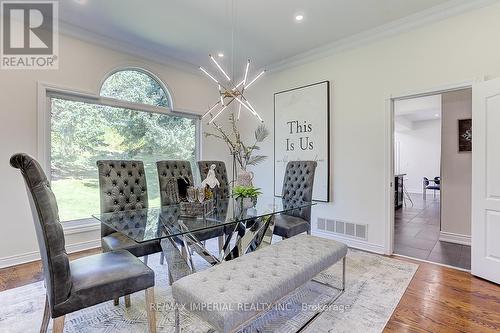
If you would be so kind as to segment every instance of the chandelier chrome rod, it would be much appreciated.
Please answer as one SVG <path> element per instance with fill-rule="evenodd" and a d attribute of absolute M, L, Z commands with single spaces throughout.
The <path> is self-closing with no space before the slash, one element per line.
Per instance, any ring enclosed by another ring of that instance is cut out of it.
<path fill-rule="evenodd" d="M 217 117 L 219 117 L 222 112 L 234 101 L 234 98 L 231 100 L 225 105 L 223 107 L 208 123 L 209 124 L 213 123 Z"/>
<path fill-rule="evenodd" d="M 208 115 L 212 111 L 220 104 L 220 101 L 219 101 L 213 105 L 209 110 L 202 115 L 201 119 L 202 119 Z"/>
<path fill-rule="evenodd" d="M 217 79 L 213 76 L 206 70 L 202 67 L 199 67 L 199 69 L 215 82 L 218 83 L 219 83 Z"/>
<path fill-rule="evenodd" d="M 230 77 L 228 75 L 215 59 L 212 55 L 209 55 L 210 59 L 214 62 L 217 67 L 227 79 L 229 81 L 231 81 Z"/>
<path fill-rule="evenodd" d="M 267 71 L 264 70 L 256 76 L 249 84 L 244 86 L 245 89 L 247 89 L 259 78 Z"/>

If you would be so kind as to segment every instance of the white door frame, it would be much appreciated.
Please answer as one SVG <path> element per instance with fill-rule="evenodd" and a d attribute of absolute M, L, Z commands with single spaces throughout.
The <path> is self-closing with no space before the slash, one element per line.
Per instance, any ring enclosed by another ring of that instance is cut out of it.
<path fill-rule="evenodd" d="M 463 89 L 472 88 L 474 83 L 484 81 L 484 78 L 464 81 L 459 83 L 449 84 L 432 88 L 412 91 L 405 91 L 395 94 L 391 94 L 385 101 L 386 108 L 385 113 L 385 147 L 384 151 L 385 163 L 385 222 L 386 235 L 385 240 L 385 255 L 393 255 L 394 235 L 394 160 L 394 101 L 397 100 L 421 97 L 443 93 Z"/>

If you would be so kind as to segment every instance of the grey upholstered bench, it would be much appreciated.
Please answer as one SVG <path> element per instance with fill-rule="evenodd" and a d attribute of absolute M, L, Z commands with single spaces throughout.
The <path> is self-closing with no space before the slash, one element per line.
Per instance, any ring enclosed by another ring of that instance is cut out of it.
<path fill-rule="evenodd" d="M 235 259 L 185 277 L 175 282 L 172 286 L 173 296 L 177 304 L 176 309 L 176 326 L 179 327 L 179 306 L 194 313 L 207 322 L 220 332 L 230 332 L 235 331 L 251 321 L 259 312 L 255 305 L 272 305 L 297 288 L 312 280 L 316 275 L 343 259 L 342 287 L 338 288 L 340 292 L 331 302 L 338 298 L 344 292 L 345 280 L 345 257 L 347 253 L 347 245 L 332 240 L 301 234 Z"/>

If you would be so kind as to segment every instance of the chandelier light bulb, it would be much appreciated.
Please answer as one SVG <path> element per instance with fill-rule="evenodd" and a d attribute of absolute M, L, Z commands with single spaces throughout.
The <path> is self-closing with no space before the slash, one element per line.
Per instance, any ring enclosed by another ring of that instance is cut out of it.
<path fill-rule="evenodd" d="M 240 103 L 238 110 L 238 114 L 237 117 L 238 121 L 240 119 L 241 111 L 241 107 L 242 107 Z"/>
<path fill-rule="evenodd" d="M 222 73 L 227 79 L 229 81 L 231 81 L 230 77 L 228 75 L 219 64 L 212 55 L 209 55 L 210 58 L 215 64 Z"/>
<path fill-rule="evenodd" d="M 249 84 L 244 86 L 245 89 L 247 89 L 258 79 L 265 73 L 265 70 L 264 70 L 254 78 Z"/>
<path fill-rule="evenodd" d="M 206 112 L 205 113 L 201 118 L 203 119 L 204 118 L 214 110 L 220 103 L 220 101 L 219 101 L 216 103 Z"/>
<path fill-rule="evenodd" d="M 250 62 L 250 60 L 248 60 L 246 66 L 244 77 L 243 81 L 242 82 L 243 85 L 245 85 L 247 80 L 249 68 Z"/>
<path fill-rule="evenodd" d="M 251 109 L 252 109 L 255 116 L 262 122 L 263 122 L 263 120 L 260 116 L 255 110 L 253 106 L 252 106 L 248 100 L 246 100 L 246 102 Z"/>
<path fill-rule="evenodd" d="M 214 82 L 219 83 L 217 79 L 215 78 L 202 67 L 199 67 L 199 69 L 214 81 Z"/>
<path fill-rule="evenodd" d="M 238 102 L 249 111 L 254 115 L 257 116 L 256 112 L 240 99 L 238 97 L 234 97 L 237 102 Z"/>
<path fill-rule="evenodd" d="M 228 107 L 227 105 L 225 106 L 207 123 L 209 124 L 213 123 L 214 120 Z"/>

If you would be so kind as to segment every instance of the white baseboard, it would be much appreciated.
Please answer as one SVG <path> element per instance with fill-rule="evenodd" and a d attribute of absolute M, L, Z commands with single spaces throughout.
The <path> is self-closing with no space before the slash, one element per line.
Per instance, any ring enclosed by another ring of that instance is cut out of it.
<path fill-rule="evenodd" d="M 101 239 L 95 239 L 97 240 L 93 240 L 72 244 L 66 246 L 67 253 L 72 253 L 79 252 L 91 249 L 93 249 L 101 247 Z"/>
<path fill-rule="evenodd" d="M 38 251 L 34 251 L 36 252 L 32 252 L 1 258 L 0 259 L 0 268 L 3 268 L 13 266 L 24 263 L 35 261 L 40 259 L 40 255 Z"/>
<path fill-rule="evenodd" d="M 331 239 L 336 240 L 343 243 L 352 248 L 358 249 L 379 254 L 385 254 L 385 247 L 380 245 L 371 243 L 366 241 L 353 239 L 352 238 L 344 237 L 340 235 L 316 229 L 312 229 L 312 234 L 317 236 Z"/>
<path fill-rule="evenodd" d="M 440 233 L 439 240 L 441 241 L 459 244 L 464 245 L 471 245 L 471 236 L 441 231 Z"/>
<path fill-rule="evenodd" d="M 25 253 L 8 257 L 0 258 L 0 268 L 3 268 L 40 260 L 40 254 L 38 250 L 33 252 Z M 101 245 L 101 239 L 94 240 L 88 241 L 67 245 L 66 248 L 67 253 L 73 253 L 100 247 Z"/>

